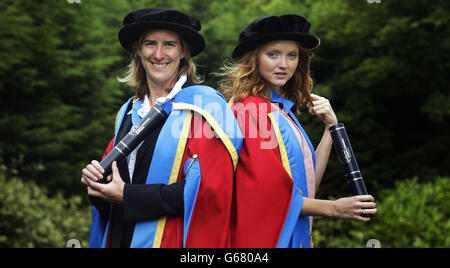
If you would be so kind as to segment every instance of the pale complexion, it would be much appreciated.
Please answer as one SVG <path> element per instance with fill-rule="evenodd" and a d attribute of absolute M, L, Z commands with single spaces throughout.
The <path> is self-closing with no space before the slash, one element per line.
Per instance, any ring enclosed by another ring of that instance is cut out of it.
<path fill-rule="evenodd" d="M 146 72 L 147 83 L 149 90 L 148 96 L 151 108 L 156 103 L 156 99 L 160 97 L 165 97 L 169 94 L 175 83 L 181 61 L 184 57 L 185 53 L 179 37 L 177 33 L 167 30 L 152 30 L 146 34 L 140 47 L 137 52 L 141 59 L 141 62 Z M 87 188 L 89 196 L 98 197 L 110 202 L 114 202 L 119 204 L 123 202 L 123 197 L 124 183 L 120 175 L 116 162 L 112 163 L 112 175 L 107 177 L 107 184 L 98 183 L 97 181 L 103 177 L 104 170 L 101 167 L 98 161 L 94 160 L 82 170 L 82 176 L 81 181 Z"/>
<path fill-rule="evenodd" d="M 185 57 L 185 53 L 178 35 L 174 32 L 167 30 L 155 30 L 147 33 L 142 44 L 141 48 L 138 52 L 141 59 L 141 62 L 146 72 L 148 86 L 150 90 L 150 94 L 149 99 L 152 107 L 158 97 L 166 97 L 175 84 L 181 60 Z"/>
<path fill-rule="evenodd" d="M 294 74 L 299 62 L 299 47 L 297 42 L 285 40 L 277 40 L 265 44 L 261 47 L 257 56 L 258 70 L 261 75 L 266 82 L 268 87 L 278 92 L 291 79 Z M 333 201 L 304 198 L 304 202 L 301 215 L 306 216 L 326 216 L 367 221 L 371 219 L 359 216 L 364 212 L 366 214 L 376 214 L 374 199 L 369 195 L 343 198 Z M 312 102 L 307 104 L 309 113 L 318 117 L 324 123 L 325 129 L 324 133 L 315 153 L 316 157 L 315 178 L 316 191 L 322 179 L 330 155 L 332 144 L 332 140 L 328 128 L 338 123 L 338 121 L 329 101 L 325 98 L 311 93 Z"/>

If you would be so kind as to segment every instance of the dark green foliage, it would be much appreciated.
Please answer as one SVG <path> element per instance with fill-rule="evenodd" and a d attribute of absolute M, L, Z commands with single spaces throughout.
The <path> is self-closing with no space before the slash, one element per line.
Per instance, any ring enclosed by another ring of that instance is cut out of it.
<path fill-rule="evenodd" d="M 2 21 L 2 39 L 6 38 L 7 42 L 1 43 L 0 56 L 1 65 L 0 80 L 1 108 L 0 123 L 1 149 L 0 156 L 5 164 L 17 170 L 22 178 L 42 183 L 53 189 L 63 189 L 68 192 L 76 193 L 80 187 L 73 188 L 80 183 L 74 179 L 79 177 L 81 168 L 88 159 L 98 158 L 112 134 L 113 123 L 116 107 L 125 93 L 115 81 L 115 71 L 122 67 L 121 49 L 115 39 L 116 32 L 114 28 L 120 26 L 120 18 L 111 16 L 112 7 L 104 4 L 91 5 L 71 5 L 64 1 L 12 1 L 2 3 Z M 102 17 L 98 16 L 100 12 L 104 13 Z"/>
<path fill-rule="evenodd" d="M 380 240 L 381 247 L 397 248 L 408 247 L 415 247 L 426 248 L 439 247 L 446 248 L 450 247 L 450 206 L 450 177 L 440 177 L 433 182 L 419 183 L 416 178 L 395 183 L 395 188 L 380 192 L 380 200 L 377 204 L 378 213 L 367 223 L 344 220 L 315 218 L 313 228 L 313 239 L 317 247 L 365 247 L 370 238 Z"/>
<path fill-rule="evenodd" d="M 449 1 L 382 1 L 382 4 L 369 4 L 364 1 L 318 1 L 313 6 L 311 14 L 315 32 L 322 40 L 322 45 L 313 61 L 313 75 L 317 86 L 315 91 L 329 97 L 340 121 L 345 123 L 361 169 L 368 185 L 369 191 L 374 194 L 386 187 L 392 187 L 394 182 L 409 177 L 417 176 L 421 181 L 441 175 L 448 175 L 450 159 L 447 150 L 450 146 L 448 137 L 450 116 L 448 81 L 450 49 L 450 33 L 448 11 L 450 7 Z M 342 186 L 342 172 L 334 158 L 331 163 L 320 194 L 324 196 L 331 193 L 338 194 L 334 189 L 349 190 Z M 311 130 L 314 139 L 319 140 L 322 128 L 311 128 L 317 120 L 306 120 L 306 128 Z"/>
<path fill-rule="evenodd" d="M 59 192 L 51 198 L 47 197 L 48 191 L 44 188 L 39 186 L 33 182 L 25 182 L 15 176 L 5 179 L 6 169 L 5 165 L 0 165 L 0 227 L 1 231 L 0 236 L 0 248 L 11 247 L 54 247 L 61 248 L 66 247 L 68 241 L 75 238 L 81 242 L 82 247 L 88 247 L 91 215 L 91 209 L 83 205 L 81 197 L 76 197 L 66 198 Z M 14 170 L 9 170 L 9 174 L 14 173 Z"/>

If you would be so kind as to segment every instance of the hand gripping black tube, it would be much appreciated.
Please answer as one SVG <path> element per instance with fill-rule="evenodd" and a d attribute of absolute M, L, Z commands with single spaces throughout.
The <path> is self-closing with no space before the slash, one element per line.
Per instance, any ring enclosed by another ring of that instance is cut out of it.
<path fill-rule="evenodd" d="M 353 196 L 358 195 L 368 195 L 367 190 L 353 151 L 343 123 L 339 123 L 329 128 L 329 131 L 332 138 L 334 147 L 337 154 L 340 162 L 344 170 L 345 176 L 350 187 L 351 192 Z"/>
<path fill-rule="evenodd" d="M 106 183 L 106 177 L 112 173 L 111 166 L 114 161 L 119 162 L 124 159 L 141 143 L 151 130 L 155 128 L 168 114 L 163 110 L 159 104 L 155 104 L 151 110 L 146 114 L 138 124 L 134 125 L 127 135 L 118 143 L 116 145 L 112 150 L 100 163 L 101 167 L 105 170 L 103 178 L 98 182 Z"/>

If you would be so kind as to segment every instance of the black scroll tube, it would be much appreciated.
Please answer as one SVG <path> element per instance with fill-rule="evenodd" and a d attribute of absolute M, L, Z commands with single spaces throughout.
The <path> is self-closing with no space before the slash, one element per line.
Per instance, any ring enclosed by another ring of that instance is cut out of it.
<path fill-rule="evenodd" d="M 353 151 L 346 131 L 343 123 L 339 123 L 329 128 L 329 131 L 332 138 L 334 147 L 338 156 L 340 162 L 344 170 L 345 176 L 350 187 L 351 192 L 353 196 L 360 195 L 368 195 L 367 190 Z M 362 214 L 361 217 L 372 217 L 373 215 Z"/>
<path fill-rule="evenodd" d="M 111 165 L 114 161 L 118 162 L 124 159 L 141 143 L 151 130 L 155 128 L 167 115 L 167 114 L 161 106 L 156 103 L 149 112 L 142 119 L 139 123 L 132 127 L 128 134 L 124 137 L 100 163 L 101 166 L 104 170 L 103 178 L 98 181 L 102 183 L 106 183 L 106 177 L 112 173 Z"/>
<path fill-rule="evenodd" d="M 353 151 L 343 123 L 339 123 L 329 128 L 329 131 L 332 138 L 334 147 L 338 156 L 340 162 L 344 170 L 345 176 L 350 187 L 353 196 L 358 195 L 368 195 L 367 190 Z"/>

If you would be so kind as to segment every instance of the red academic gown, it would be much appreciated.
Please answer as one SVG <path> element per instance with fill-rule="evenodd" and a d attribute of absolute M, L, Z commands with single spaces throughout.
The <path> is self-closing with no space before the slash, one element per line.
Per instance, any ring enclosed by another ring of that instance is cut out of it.
<path fill-rule="evenodd" d="M 233 103 L 232 108 L 244 136 L 244 142 L 242 146 L 236 171 L 234 219 L 232 225 L 232 247 L 256 247 L 273 248 L 277 246 L 277 242 L 283 227 L 288 211 L 293 189 L 293 182 L 283 166 L 275 133 L 268 115 L 272 110 L 271 105 L 261 97 L 249 96 L 241 102 Z"/>
<path fill-rule="evenodd" d="M 183 175 L 184 165 L 187 159 L 191 159 L 196 153 L 200 162 L 201 178 L 201 182 L 196 199 L 194 209 L 191 218 L 185 247 L 231 247 L 231 234 L 230 230 L 231 226 L 231 209 L 233 190 L 233 179 L 234 167 L 228 151 L 220 139 L 215 137 L 210 139 L 213 135 L 211 128 L 204 118 L 199 116 L 194 116 L 191 125 L 191 134 L 186 146 L 183 156 L 182 165 L 178 177 L 178 181 L 183 180 Z M 184 221 L 183 217 L 167 217 L 161 243 L 161 248 L 178 248 L 183 247 L 183 228 Z M 105 157 L 113 148 L 113 143 L 114 139 L 112 139 L 104 155 Z M 200 138 L 198 133 L 204 134 Z M 197 122 L 201 119 L 201 123 Z"/>

